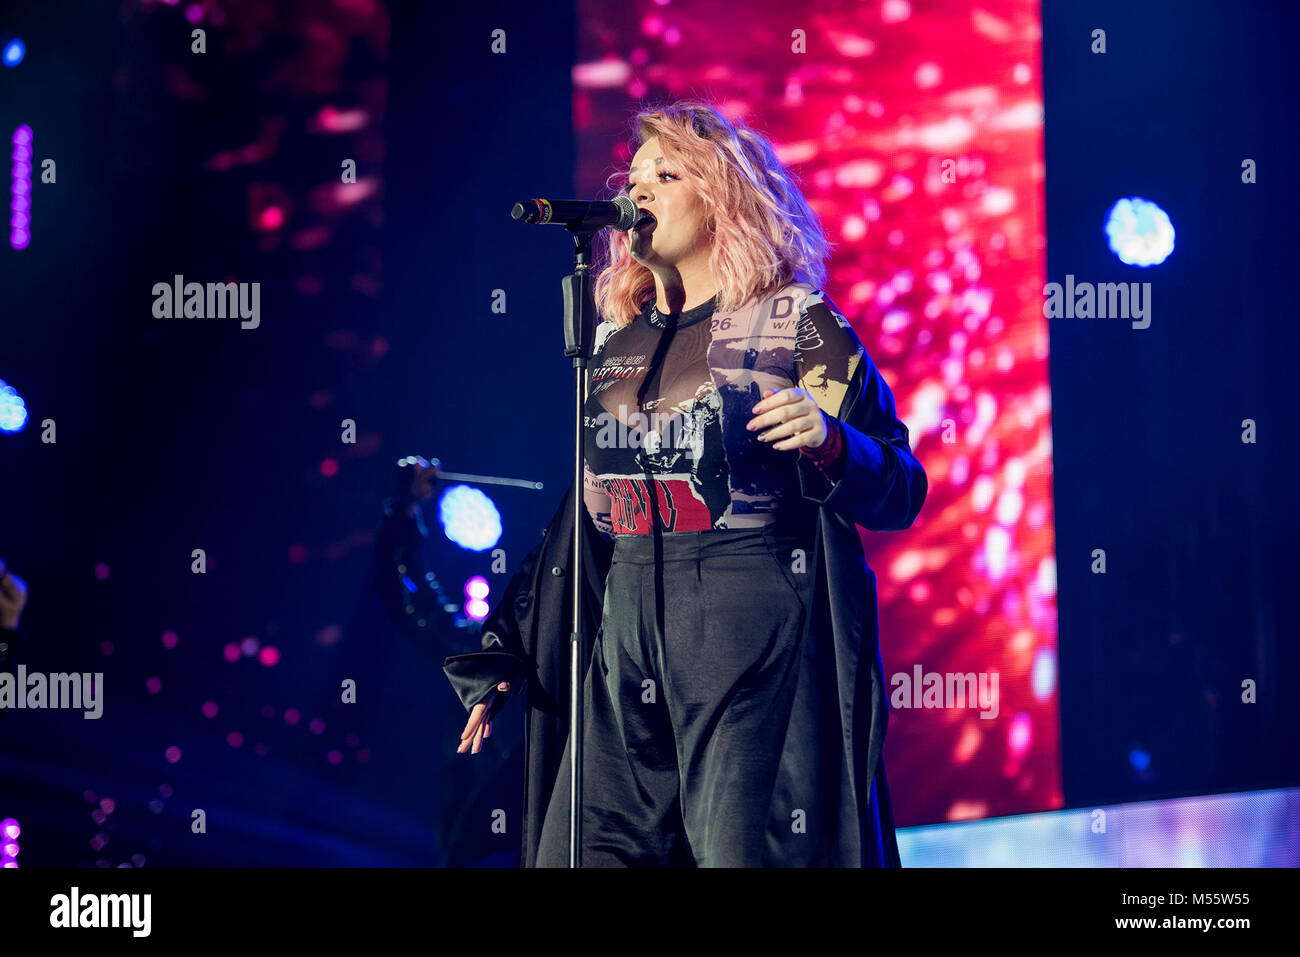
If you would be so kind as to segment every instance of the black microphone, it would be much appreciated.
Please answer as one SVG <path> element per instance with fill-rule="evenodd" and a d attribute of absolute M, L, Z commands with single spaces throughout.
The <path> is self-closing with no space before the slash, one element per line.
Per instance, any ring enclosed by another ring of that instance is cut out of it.
<path fill-rule="evenodd" d="M 515 204 L 511 213 L 513 219 L 534 224 L 561 224 L 580 231 L 594 231 L 609 226 L 621 231 L 629 231 L 643 215 L 636 205 L 628 196 L 620 195 L 609 201 L 551 200 L 539 198 L 530 199 Z"/>

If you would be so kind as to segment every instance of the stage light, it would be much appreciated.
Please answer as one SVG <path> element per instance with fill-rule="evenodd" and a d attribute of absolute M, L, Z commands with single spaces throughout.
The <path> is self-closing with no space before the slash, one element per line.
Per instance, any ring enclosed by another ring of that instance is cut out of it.
<path fill-rule="evenodd" d="M 5 67 L 13 68 L 19 65 L 24 59 L 26 50 L 24 41 L 19 38 L 13 38 L 5 44 L 0 60 Z"/>
<path fill-rule="evenodd" d="M 1048 700 L 1054 693 L 1056 686 L 1056 658 L 1054 650 L 1049 648 L 1040 648 L 1034 658 L 1031 669 L 1031 686 L 1035 698 L 1041 701 Z"/>
<path fill-rule="evenodd" d="M 23 429 L 27 421 L 28 416 L 25 404 L 15 389 L 0 379 L 0 432 L 17 433 Z"/>
<path fill-rule="evenodd" d="M 1140 197 L 1132 197 L 1118 200 L 1107 213 L 1105 228 L 1109 247 L 1124 264 L 1146 267 L 1162 263 L 1173 251 L 1175 243 L 1175 232 L 1170 219 L 1166 212 L 1156 204 Z"/>
<path fill-rule="evenodd" d="M 6 818 L 0 821 L 0 867 L 12 870 L 18 866 L 18 835 L 23 831 L 18 826 L 18 822 L 12 818 Z"/>
<path fill-rule="evenodd" d="M 1032 720 L 1028 714 L 1022 712 L 1016 714 L 1012 719 L 1007 738 L 1008 750 L 1013 758 L 1017 760 L 1023 759 L 1030 749 L 1032 742 Z"/>
<path fill-rule="evenodd" d="M 500 515 L 495 505 L 489 497 L 481 491 L 468 485 L 460 484 L 448 488 L 439 499 L 438 510 L 439 520 L 448 539 L 465 549 L 473 551 L 483 551 L 496 545 L 503 533 Z"/>
<path fill-rule="evenodd" d="M 24 249 L 29 245 L 31 236 L 31 216 L 30 211 L 32 142 L 33 136 L 30 127 L 24 124 L 17 127 L 12 136 L 11 201 L 10 242 L 12 248 L 16 250 Z"/>
<path fill-rule="evenodd" d="M 22 832 L 22 828 L 18 826 L 17 820 L 12 818 L 6 818 L 0 821 L 0 841 L 4 841 L 0 846 L 0 867 L 18 867 L 18 837 Z"/>
<path fill-rule="evenodd" d="M 1144 772 L 1150 767 L 1151 761 L 1151 755 L 1147 752 L 1141 749 L 1135 748 L 1129 753 L 1129 761 L 1133 768 L 1139 772 Z"/>
<path fill-rule="evenodd" d="M 474 621 L 483 621 L 491 610 L 486 600 L 490 592 L 490 586 L 486 578 L 480 575 L 475 575 L 467 580 L 464 587 L 464 592 L 467 599 L 462 610 L 466 617 Z"/>

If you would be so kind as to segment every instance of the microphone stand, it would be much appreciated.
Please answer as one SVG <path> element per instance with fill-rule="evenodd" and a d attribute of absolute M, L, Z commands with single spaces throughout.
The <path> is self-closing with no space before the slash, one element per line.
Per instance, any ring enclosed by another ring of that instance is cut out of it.
<path fill-rule="evenodd" d="M 575 255 L 574 273 L 563 277 L 565 355 L 572 358 L 575 372 L 574 457 L 574 526 L 571 586 L 572 620 L 570 655 L 570 833 L 569 864 L 571 868 L 580 867 L 581 827 L 583 694 L 581 677 L 582 651 L 584 646 L 583 601 L 584 572 L 582 562 L 584 535 L 584 477 L 583 409 L 586 395 L 586 374 L 594 338 L 596 319 L 591 275 L 593 231 L 568 225 L 574 239 Z"/>

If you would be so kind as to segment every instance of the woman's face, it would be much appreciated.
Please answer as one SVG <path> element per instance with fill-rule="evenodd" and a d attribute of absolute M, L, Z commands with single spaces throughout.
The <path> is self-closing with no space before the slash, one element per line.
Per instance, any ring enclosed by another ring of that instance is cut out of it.
<path fill-rule="evenodd" d="M 698 193 L 661 155 L 657 136 L 645 142 L 633 157 L 627 193 L 640 209 L 653 215 L 655 221 L 630 231 L 631 256 L 646 267 L 679 269 L 684 265 L 697 265 L 701 258 L 707 263 L 710 253 L 710 242 L 703 205 Z"/>

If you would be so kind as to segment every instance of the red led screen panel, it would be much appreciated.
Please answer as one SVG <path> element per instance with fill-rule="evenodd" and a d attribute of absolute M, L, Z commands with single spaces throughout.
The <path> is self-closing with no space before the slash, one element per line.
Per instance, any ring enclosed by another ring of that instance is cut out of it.
<path fill-rule="evenodd" d="M 576 196 L 606 197 L 605 178 L 628 164 L 629 117 L 642 102 L 703 97 L 770 136 L 835 243 L 826 290 L 852 324 L 891 386 L 929 480 L 929 497 L 913 529 L 892 533 L 861 533 L 879 584 L 881 644 L 892 708 L 884 753 L 898 826 L 1055 809 L 1063 805 L 1059 753 L 1056 603 L 1047 325 L 1042 310 L 1045 258 L 1039 4 L 1025 0 L 884 0 L 856 3 L 638 1 L 616 4 L 579 0 L 579 58 L 574 70 L 574 119 L 579 165 Z M 963 703 L 950 692 L 973 687 L 955 676 L 971 676 L 981 697 Z M 939 691 L 926 695 L 927 675 L 943 676 Z"/>

